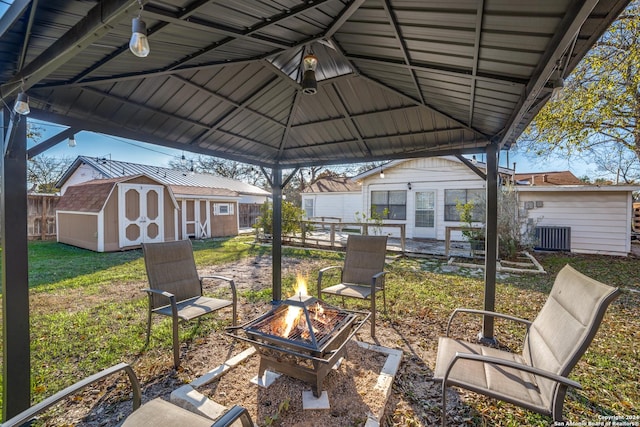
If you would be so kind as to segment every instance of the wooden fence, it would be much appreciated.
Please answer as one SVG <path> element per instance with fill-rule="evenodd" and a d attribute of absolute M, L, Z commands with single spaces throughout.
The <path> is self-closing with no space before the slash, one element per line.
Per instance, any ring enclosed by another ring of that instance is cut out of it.
<path fill-rule="evenodd" d="M 55 212 L 60 196 L 49 194 L 28 194 L 28 240 L 47 240 L 56 238 L 56 219 Z"/>
<path fill-rule="evenodd" d="M 260 211 L 262 204 L 249 204 L 241 203 L 238 208 L 239 210 L 239 228 L 249 228 L 253 226 L 257 222 L 257 218 L 261 215 L 261 211 Z"/>

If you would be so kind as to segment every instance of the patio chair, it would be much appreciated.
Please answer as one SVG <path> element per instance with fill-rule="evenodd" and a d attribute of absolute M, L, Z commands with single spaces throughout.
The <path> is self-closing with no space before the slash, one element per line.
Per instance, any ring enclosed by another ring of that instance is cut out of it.
<path fill-rule="evenodd" d="M 1 424 L 1 427 L 16 427 L 30 424 L 35 417 L 65 399 L 77 393 L 86 387 L 111 375 L 122 371 L 127 374 L 133 390 L 133 411 L 120 426 L 124 427 L 161 426 L 172 427 L 197 426 L 227 427 L 236 422 L 240 422 L 242 427 L 254 427 L 250 416 L 245 408 L 235 405 L 223 413 L 220 417 L 215 420 L 194 413 L 159 398 L 154 399 L 141 406 L 141 389 L 138 379 L 130 365 L 124 363 L 120 363 L 91 376 L 64 389 L 34 406 L 22 412 Z"/>
<path fill-rule="evenodd" d="M 566 264 L 557 276 L 552 289 L 546 302 L 533 322 L 508 315 L 478 310 L 458 309 L 453 312 L 447 326 L 446 337 L 440 337 L 434 378 L 442 380 L 442 426 L 446 425 L 446 386 L 457 386 L 523 407 L 530 410 L 552 417 L 554 421 L 561 422 L 565 394 L 568 387 L 581 388 L 580 384 L 568 378 L 569 373 L 589 346 L 609 305 L 619 294 L 619 290 L 585 276 Z M 492 316 L 522 323 L 527 329 L 521 355 L 448 337 L 452 320 L 459 313 L 467 313 Z"/>
<path fill-rule="evenodd" d="M 178 326 L 179 320 L 188 321 L 230 306 L 232 307 L 232 320 L 234 327 L 237 322 L 237 298 L 235 284 L 232 279 L 221 276 L 209 276 L 199 277 L 196 268 L 191 241 L 187 240 L 156 243 L 146 243 L 142 244 L 147 274 L 150 288 L 142 290 L 148 293 L 149 301 L 147 332 L 146 342 L 148 346 L 150 336 L 152 315 L 153 313 L 171 317 L 173 329 L 173 345 L 174 367 L 179 367 L 179 347 Z M 223 281 L 230 285 L 231 295 L 231 300 L 207 297 L 203 296 L 203 283 L 204 279 Z"/>
<path fill-rule="evenodd" d="M 386 253 L 387 236 L 367 236 L 349 235 L 347 242 L 344 266 L 330 266 L 320 270 L 317 283 L 318 298 L 322 300 L 322 294 L 337 295 L 343 297 L 343 306 L 345 297 L 370 300 L 371 322 L 371 336 L 375 338 L 376 302 L 376 292 L 382 292 L 384 313 L 386 313 L 386 301 L 384 277 L 384 269 Z M 324 273 L 333 269 L 341 269 L 340 283 L 322 289 Z"/>

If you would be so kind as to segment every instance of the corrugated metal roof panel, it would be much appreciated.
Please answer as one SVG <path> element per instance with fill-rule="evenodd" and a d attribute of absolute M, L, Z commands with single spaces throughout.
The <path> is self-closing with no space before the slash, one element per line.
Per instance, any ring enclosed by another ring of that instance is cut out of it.
<path fill-rule="evenodd" d="M 151 53 L 146 59 L 136 58 L 127 48 L 132 19 L 139 11 L 135 2 L 113 2 L 51 0 L 37 3 L 22 72 L 17 65 L 30 14 L 26 11 L 0 38 L 0 74 L 3 98 L 10 103 L 22 84 L 32 98 L 32 115 L 79 128 L 266 166 L 290 167 L 308 164 L 337 163 L 405 156 L 440 155 L 444 151 L 482 152 L 492 140 L 509 146 L 551 94 L 545 85 L 557 63 L 577 39 L 569 61 L 569 71 L 628 2 L 624 0 L 596 0 L 593 12 L 588 3 L 569 0 L 493 0 L 481 2 L 474 0 L 316 0 L 312 2 L 263 0 L 194 2 L 186 0 L 148 0 L 141 16 L 148 24 Z M 312 97 L 299 95 L 302 58 L 310 49 L 318 56 L 318 93 Z"/>

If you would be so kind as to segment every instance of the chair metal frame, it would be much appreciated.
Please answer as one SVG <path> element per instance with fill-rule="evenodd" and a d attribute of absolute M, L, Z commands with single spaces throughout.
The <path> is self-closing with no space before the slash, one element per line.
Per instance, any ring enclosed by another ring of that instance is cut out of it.
<path fill-rule="evenodd" d="M 143 243 L 142 247 L 145 259 L 145 264 L 150 287 L 141 290 L 147 293 L 149 302 L 148 307 L 146 345 L 148 345 L 151 331 L 152 313 L 172 317 L 173 351 L 174 367 L 178 368 L 180 363 L 179 346 L 179 320 L 189 321 L 230 306 L 232 307 L 232 322 L 235 327 L 237 323 L 237 293 L 234 280 L 227 277 L 215 275 L 211 276 L 199 276 L 197 272 L 193 252 L 191 240 L 154 243 Z M 199 292 L 194 292 L 186 298 L 180 300 L 172 293 L 162 289 L 164 284 L 154 273 L 155 263 L 150 260 L 150 252 L 165 251 L 177 251 L 186 257 L 185 263 L 189 263 L 189 271 L 185 280 L 197 280 L 199 285 Z M 217 280 L 225 282 L 229 285 L 231 292 L 231 301 L 203 297 L 203 280 Z M 166 301 L 164 305 L 157 301 Z"/>
<path fill-rule="evenodd" d="M 447 325 L 446 336 L 440 338 L 434 378 L 442 381 L 442 426 L 446 426 L 446 392 L 448 386 L 458 386 L 497 399 L 505 401 L 544 415 L 551 416 L 555 422 L 561 422 L 565 395 L 569 386 L 581 390 L 581 384 L 568 378 L 571 371 L 591 343 L 609 305 L 620 293 L 619 289 L 603 284 L 580 273 L 566 265 L 558 275 L 547 301 L 534 322 L 506 314 L 474 309 L 457 309 L 452 312 Z M 452 320 L 461 313 L 505 319 L 523 324 L 527 329 L 524 341 L 522 355 L 496 349 L 488 349 L 480 344 L 449 338 Z M 570 333 L 566 321 L 574 321 L 582 326 L 574 335 L 575 344 L 563 339 L 563 333 Z M 564 305 L 574 302 L 587 304 L 579 310 L 574 307 L 573 311 Z M 497 385 L 502 382 L 508 382 L 511 387 L 510 393 Z M 564 322 L 554 322 L 556 317 L 563 318 Z M 555 330 L 549 333 L 549 323 Z M 542 363 L 553 367 L 541 368 Z M 539 400 L 534 400 L 531 396 L 537 396 Z M 458 372 L 453 371 L 461 364 Z M 526 389 L 527 393 L 517 394 Z M 545 342 L 542 346 L 536 343 Z"/>
<path fill-rule="evenodd" d="M 40 414 L 67 398 L 77 393 L 86 387 L 119 372 L 126 372 L 133 391 L 132 401 L 133 409 L 133 414 L 141 415 L 135 411 L 141 411 L 144 413 L 146 405 L 141 405 L 141 389 L 139 381 L 134 371 L 130 365 L 126 363 L 121 363 L 107 368 L 80 381 L 58 392 L 1 424 L 0 427 L 17 427 L 28 425 Z M 211 427 L 229 427 L 237 421 L 240 420 L 242 427 L 253 427 L 254 425 L 248 412 L 243 406 L 235 405 L 226 411 L 216 420 L 211 420 Z M 187 411 L 182 408 L 172 404 L 168 404 L 167 407 L 175 407 L 177 411 Z M 210 420 L 201 416 L 204 422 Z M 127 425 L 126 419 L 124 424 Z M 140 418 L 145 418 L 144 415 Z"/>
<path fill-rule="evenodd" d="M 322 300 L 322 294 L 336 295 L 342 297 L 343 307 L 345 297 L 367 300 L 370 300 L 371 324 L 371 336 L 375 338 L 376 308 L 376 292 L 382 292 L 383 302 L 383 313 L 386 313 L 386 303 L 385 278 L 384 264 L 385 264 L 387 236 L 366 236 L 350 235 L 347 241 L 345 261 L 342 266 L 338 265 L 330 266 L 320 269 L 317 282 L 317 292 L 318 298 Z M 373 268 L 376 272 L 365 278 L 371 282 L 366 283 L 365 279 L 356 283 L 344 281 L 345 275 L 345 270 L 349 270 L 350 259 L 358 249 L 353 249 L 358 247 L 362 245 L 376 249 L 383 248 L 384 254 L 378 254 L 375 252 L 370 252 L 376 255 L 382 255 L 380 265 Z M 322 288 L 324 275 L 328 272 L 336 269 L 340 269 L 340 283 L 326 288 Z"/>

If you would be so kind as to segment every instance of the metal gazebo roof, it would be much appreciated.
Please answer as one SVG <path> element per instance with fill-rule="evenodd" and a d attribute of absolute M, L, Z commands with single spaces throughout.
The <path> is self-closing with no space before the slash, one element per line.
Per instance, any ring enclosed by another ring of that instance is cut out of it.
<path fill-rule="evenodd" d="M 0 20 L 0 96 L 4 103 L 2 188 L 4 364 L 4 417 L 13 415 L 30 404 L 28 265 L 26 237 L 26 160 L 84 129 L 271 168 L 274 193 L 274 219 L 279 217 L 283 169 L 305 166 L 487 152 L 487 208 L 496 206 L 498 149 L 509 148 L 551 95 L 552 81 L 568 74 L 629 2 L 626 0 L 174 0 L 14 0 Z M 26 151 L 26 123 L 10 113 L 10 106 L 22 90 L 30 97 L 31 117 L 69 126 L 66 130 Z M 488 216 L 485 308 L 490 309 L 495 288 L 496 223 Z M 145 59 L 134 56 L 128 49 L 132 21 L 139 13 L 147 25 L 151 52 Z M 306 95 L 301 92 L 301 59 L 311 51 L 318 57 L 318 94 Z M 279 280 L 281 251 L 277 221 L 274 221 L 274 284 Z"/>
<path fill-rule="evenodd" d="M 142 19 L 147 23 L 151 53 L 147 58 L 138 58 L 128 50 L 132 19 L 141 11 L 136 0 L 73 1 L 51 0 L 34 2 L 16 0 L 0 24 L 0 95 L 9 104 L 23 88 L 29 96 L 33 117 L 86 130 L 91 130 L 194 152 L 265 166 L 289 167 L 484 151 L 491 141 L 503 148 L 510 146 L 551 94 L 549 79 L 556 69 L 566 76 L 628 2 L 623 0 L 580 1 L 562 0 L 457 0 L 445 2 L 401 0 L 246 0 L 242 1 L 164 0 L 143 1 Z M 302 56 L 310 50 L 319 58 L 317 95 L 304 96 L 300 90 Z"/>

